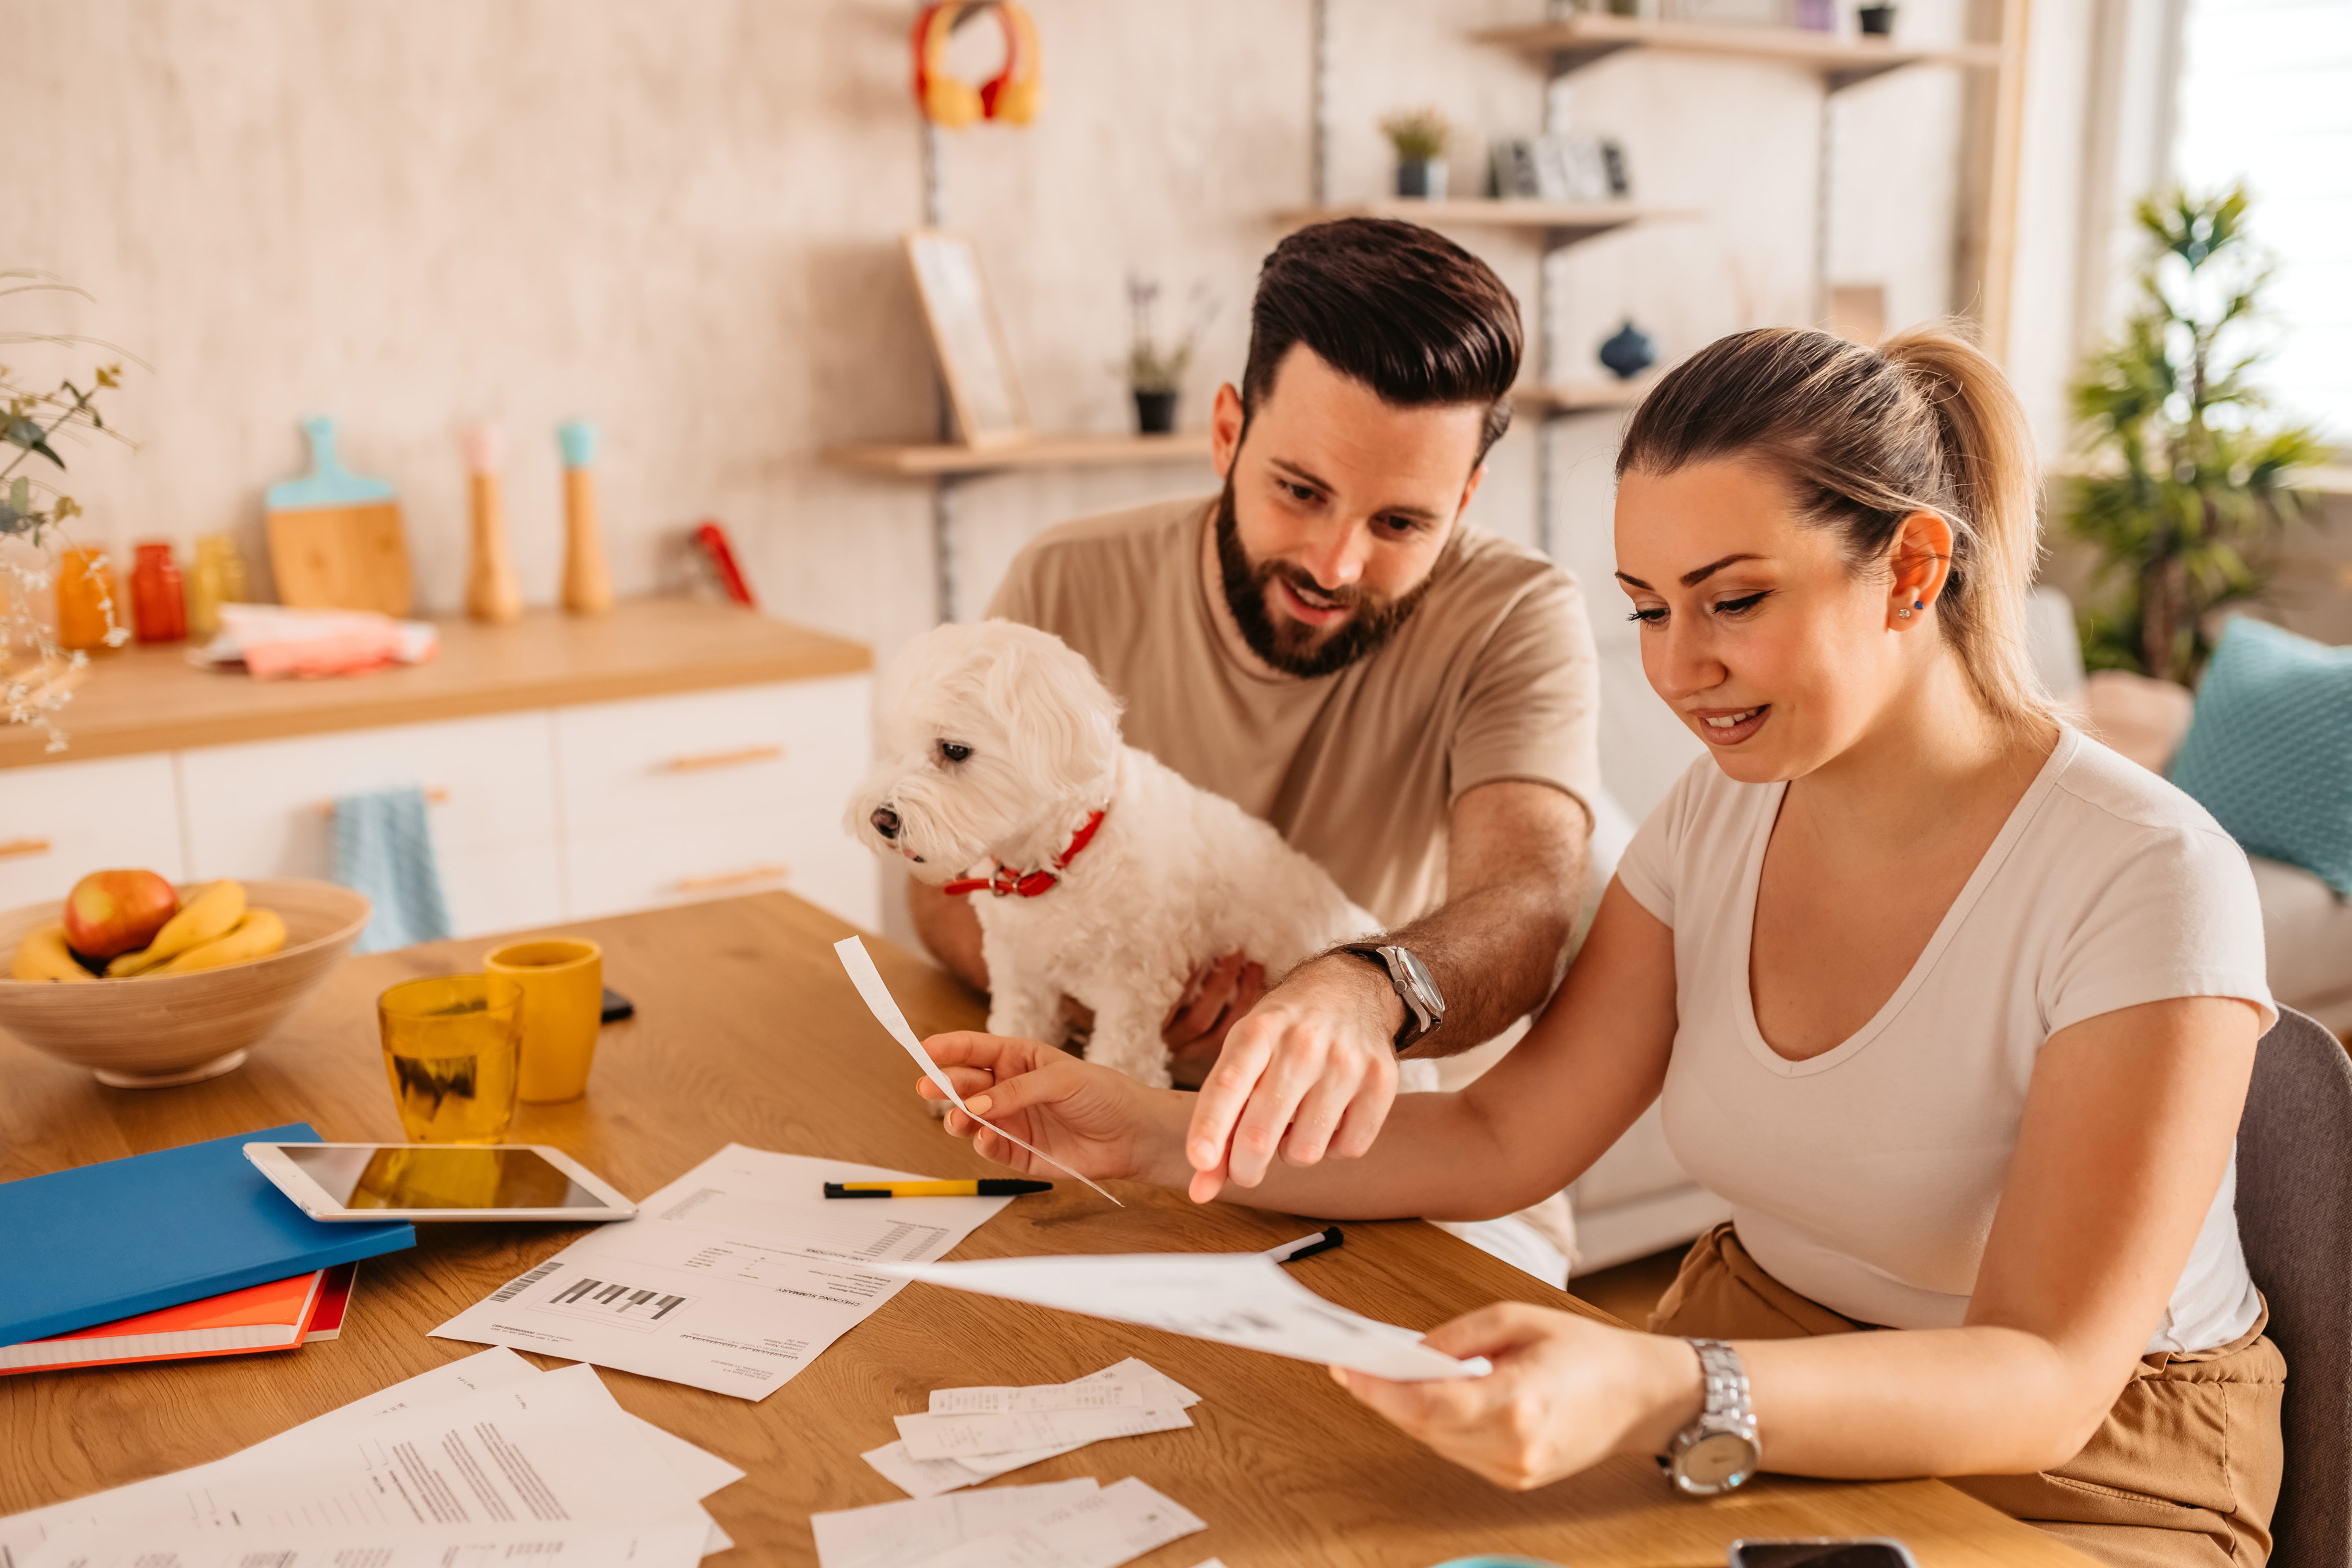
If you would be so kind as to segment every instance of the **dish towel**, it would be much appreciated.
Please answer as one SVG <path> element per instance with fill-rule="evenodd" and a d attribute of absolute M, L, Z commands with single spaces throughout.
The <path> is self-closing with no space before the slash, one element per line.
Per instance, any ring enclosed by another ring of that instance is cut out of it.
<path fill-rule="evenodd" d="M 427 821 L 427 804 L 422 788 L 412 786 L 339 798 L 335 804 L 334 880 L 368 897 L 374 914 L 356 943 L 354 952 L 371 952 L 446 938 L 454 934 Z"/>

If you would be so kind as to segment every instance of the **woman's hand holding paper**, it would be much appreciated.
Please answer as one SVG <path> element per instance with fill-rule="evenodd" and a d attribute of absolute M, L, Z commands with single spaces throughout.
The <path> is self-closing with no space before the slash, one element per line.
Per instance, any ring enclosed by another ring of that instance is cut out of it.
<path fill-rule="evenodd" d="M 1189 1168 L 1171 1176 L 1170 1159 L 1179 1167 L 1182 1121 L 1155 1114 L 1157 1100 L 1177 1098 L 1147 1089 L 1114 1070 L 1080 1061 L 1047 1045 L 974 1032 L 956 1032 L 929 1037 L 922 1047 L 948 1075 L 971 1110 L 1087 1176 L 1103 1179 L 1134 1178 L 1171 1185 L 1190 1174 Z M 1024 1173 L 1052 1175 L 1051 1168 L 952 1106 L 946 1114 L 947 1129 L 968 1139 L 983 1157 Z M 946 1098 L 927 1077 L 917 1082 L 917 1093 L 928 1100 Z"/>
<path fill-rule="evenodd" d="M 1487 1376 L 1454 1381 L 1401 1383 L 1334 1366 L 1330 1375 L 1350 1394 L 1438 1454 L 1508 1489 L 1529 1490 L 1580 1472 L 1616 1453 L 1656 1454 L 1702 1410 L 1703 1388 L 1697 1360 L 1686 1342 L 1612 1328 L 1558 1310 L 1507 1301 L 1475 1311 L 1430 1331 L 1423 1342 L 1456 1358 L 1486 1357 L 1494 1367 Z"/>

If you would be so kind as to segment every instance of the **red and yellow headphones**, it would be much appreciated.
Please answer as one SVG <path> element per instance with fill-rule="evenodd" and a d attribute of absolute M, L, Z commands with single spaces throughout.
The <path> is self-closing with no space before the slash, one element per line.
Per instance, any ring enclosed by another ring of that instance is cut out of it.
<path fill-rule="evenodd" d="M 928 121 L 949 130 L 961 130 L 983 119 L 1026 126 L 1034 120 L 1042 102 L 1038 37 L 1033 19 L 1015 0 L 940 0 L 925 7 L 915 23 L 912 37 L 915 62 L 914 92 L 920 110 Z M 944 59 L 951 33 L 961 19 L 974 9 L 992 10 L 1003 32 L 1007 54 L 1001 71 L 977 87 L 946 70 Z"/>

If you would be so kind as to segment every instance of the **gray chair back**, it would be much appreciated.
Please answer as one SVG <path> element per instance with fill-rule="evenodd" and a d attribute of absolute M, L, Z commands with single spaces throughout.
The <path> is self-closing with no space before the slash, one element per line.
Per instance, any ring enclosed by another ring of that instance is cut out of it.
<path fill-rule="evenodd" d="M 2269 1300 L 2269 1332 L 2289 1366 L 2284 1409 L 2285 1478 L 2274 1517 L 2273 1568 L 2346 1568 L 2352 1563 L 2352 1060 L 2332 1033 L 2307 1016 L 2285 1008 L 2259 1047 L 2239 1141 L 2236 1213 L 2252 1277 Z"/>

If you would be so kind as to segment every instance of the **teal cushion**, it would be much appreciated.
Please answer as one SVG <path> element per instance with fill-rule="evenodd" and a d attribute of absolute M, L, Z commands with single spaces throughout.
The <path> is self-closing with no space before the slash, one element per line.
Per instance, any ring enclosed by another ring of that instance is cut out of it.
<path fill-rule="evenodd" d="M 2322 878 L 2340 895 L 2352 899 L 2352 649 L 2329 647 L 2242 616 L 2230 621 L 2198 692 L 2191 727 L 2172 764 L 2171 782 L 2199 801 L 2251 853 L 2303 867 Z"/>

